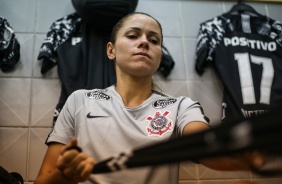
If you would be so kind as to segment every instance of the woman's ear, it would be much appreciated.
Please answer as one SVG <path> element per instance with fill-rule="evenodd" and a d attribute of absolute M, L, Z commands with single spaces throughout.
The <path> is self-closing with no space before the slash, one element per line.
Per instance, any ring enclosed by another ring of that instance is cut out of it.
<path fill-rule="evenodd" d="M 107 45 L 107 55 L 110 60 L 114 60 L 116 56 L 115 57 L 115 52 L 114 45 L 110 42 L 108 42 Z"/>

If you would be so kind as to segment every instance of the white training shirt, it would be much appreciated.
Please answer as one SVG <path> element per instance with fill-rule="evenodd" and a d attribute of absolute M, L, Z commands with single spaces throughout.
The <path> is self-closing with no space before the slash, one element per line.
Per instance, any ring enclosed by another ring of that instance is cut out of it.
<path fill-rule="evenodd" d="M 206 123 L 208 119 L 204 116 L 203 111 L 199 103 L 191 100 L 190 98 L 181 96 L 176 98 L 156 91 L 146 100 L 140 106 L 133 108 L 129 108 L 124 105 L 121 97 L 116 91 L 114 85 L 105 89 L 83 90 L 76 91 L 70 95 L 59 116 L 54 128 L 47 139 L 46 143 L 55 142 L 66 144 L 74 137 L 78 137 L 78 144 L 84 152 L 94 158 L 96 163 L 123 152 L 147 145 L 165 141 L 181 136 L 184 126 L 190 122 L 195 121 L 200 121 Z M 178 164 L 168 164 L 156 167 L 143 167 L 106 174 L 92 174 L 90 178 L 100 184 L 178 184 Z M 89 184 L 92 182 L 88 181 L 83 184 Z"/>

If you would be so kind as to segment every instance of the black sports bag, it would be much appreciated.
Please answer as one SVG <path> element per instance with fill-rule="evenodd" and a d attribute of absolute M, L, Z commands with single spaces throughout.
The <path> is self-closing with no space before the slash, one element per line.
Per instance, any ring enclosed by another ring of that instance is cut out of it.
<path fill-rule="evenodd" d="M 136 7 L 138 3 L 138 0 L 72 0 L 72 2 L 73 6 L 82 19 L 96 27 L 100 29 L 111 30 L 116 23 L 123 17 L 128 14 L 134 12 Z"/>

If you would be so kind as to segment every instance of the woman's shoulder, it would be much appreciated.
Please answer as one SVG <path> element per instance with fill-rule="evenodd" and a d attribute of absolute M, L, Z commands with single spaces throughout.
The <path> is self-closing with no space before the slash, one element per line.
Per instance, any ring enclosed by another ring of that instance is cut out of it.
<path fill-rule="evenodd" d="M 154 91 L 154 95 L 152 99 L 153 106 L 167 106 L 169 103 L 170 105 L 173 104 L 184 105 L 185 107 L 185 104 L 189 106 L 191 106 L 193 104 L 197 104 L 198 102 L 194 100 L 193 101 L 190 97 L 184 96 L 175 96 L 162 92 L 158 91 Z"/>
<path fill-rule="evenodd" d="M 92 90 L 84 89 L 80 89 L 75 91 L 69 96 L 67 101 L 74 103 L 81 103 L 83 104 L 88 101 L 99 100 L 106 100 L 110 99 L 110 95 L 108 94 L 106 89 L 90 89 Z"/>
<path fill-rule="evenodd" d="M 98 96 L 102 94 L 106 94 L 108 92 L 108 88 L 102 89 L 94 88 L 96 89 L 79 89 L 73 92 L 71 95 L 80 96 L 82 95 L 86 97 L 94 97 L 98 95 Z"/>
<path fill-rule="evenodd" d="M 168 99 L 185 100 L 191 100 L 193 101 L 190 97 L 186 96 L 174 96 L 167 93 L 161 91 L 153 90 L 154 94 L 159 98 Z"/>

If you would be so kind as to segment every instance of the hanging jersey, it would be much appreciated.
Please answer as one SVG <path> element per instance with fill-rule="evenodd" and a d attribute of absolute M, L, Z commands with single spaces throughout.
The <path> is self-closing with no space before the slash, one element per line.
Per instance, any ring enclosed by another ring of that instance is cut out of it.
<path fill-rule="evenodd" d="M 54 124 L 68 96 L 76 90 L 81 89 L 106 88 L 116 82 L 114 63 L 109 60 L 106 54 L 106 45 L 109 40 L 110 35 L 110 31 L 96 29 L 92 26 L 82 21 L 78 14 L 74 13 L 57 20 L 52 24 L 41 47 L 38 59 L 42 61 L 41 73 L 44 74 L 58 64 L 58 76 L 62 83 L 62 87 L 59 101 L 57 104 L 54 115 L 53 124 Z"/>
<path fill-rule="evenodd" d="M 235 118 L 241 118 L 255 116 L 266 112 L 282 103 L 282 23 L 265 16 L 252 17 L 244 14 L 240 15 L 223 14 L 205 22 L 200 25 L 196 51 L 196 70 L 198 74 L 202 74 L 208 65 L 212 65 L 222 82 L 224 87 L 223 103 L 222 104 L 223 112 L 222 116 L 223 120 Z"/>
<path fill-rule="evenodd" d="M 14 32 L 14 31 L 9 23 L 5 18 L 1 17 L 0 18 L 0 67 L 3 72 L 7 72 L 14 68 L 15 66 L 19 61 L 20 57 L 20 45 L 18 41 Z"/>
<path fill-rule="evenodd" d="M 41 73 L 44 74 L 55 66 L 58 62 L 57 48 L 65 42 L 76 33 L 79 32 L 81 23 L 81 19 L 76 12 L 63 17 L 53 22 L 47 34 L 39 51 L 38 60 L 42 60 Z M 75 43 L 79 42 L 78 40 L 74 40 Z M 81 37 L 80 40 L 81 42 Z"/>
<path fill-rule="evenodd" d="M 193 101 L 187 97 L 181 97 L 175 98 L 165 94 L 156 91 L 138 107 L 130 108 L 124 106 L 121 96 L 115 91 L 115 86 L 110 87 L 102 90 L 98 89 L 92 90 L 79 90 L 71 94 L 61 112 L 55 125 L 53 130 L 47 139 L 47 143 L 56 142 L 67 144 L 73 136 L 78 138 L 78 144 L 87 154 L 92 156 L 98 162 L 125 151 L 134 149 L 139 147 L 164 141 L 180 136 L 185 125 L 190 122 L 197 121 L 208 123 L 208 119 L 204 116 L 203 111 L 199 103 Z M 148 167 L 118 172 L 116 173 L 92 175 L 91 178 L 99 183 L 136 183 L 140 184 L 149 183 L 156 183 L 169 184 L 178 183 L 177 165 L 173 164 L 160 167 Z"/>

